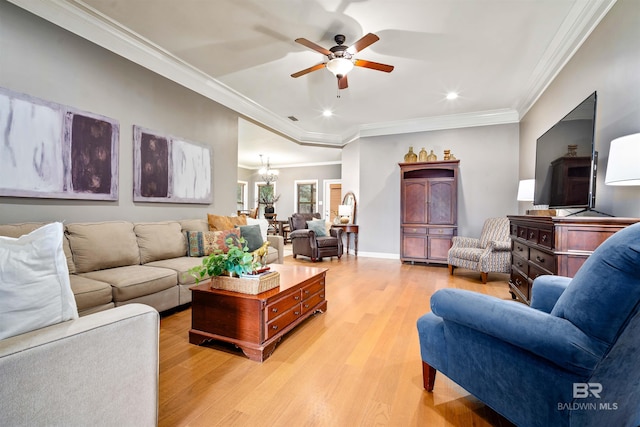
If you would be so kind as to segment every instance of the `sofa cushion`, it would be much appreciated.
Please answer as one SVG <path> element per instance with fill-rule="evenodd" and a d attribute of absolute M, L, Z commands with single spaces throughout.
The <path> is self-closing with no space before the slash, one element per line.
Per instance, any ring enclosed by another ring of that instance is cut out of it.
<path fill-rule="evenodd" d="M 73 274 L 75 275 L 70 275 L 70 283 L 76 302 L 79 313 L 91 308 L 101 306 L 112 302 L 112 289 L 111 285 L 105 282 L 95 280 Z"/>
<path fill-rule="evenodd" d="M 207 219 L 208 217 L 209 231 L 220 231 L 232 229 L 238 226 L 247 225 L 246 217 L 245 215 L 237 216 L 223 216 L 212 214 L 208 214 Z"/>
<path fill-rule="evenodd" d="M 179 285 L 189 285 L 195 283 L 195 278 L 187 272 L 188 270 L 196 266 L 202 265 L 202 258 L 194 257 L 179 257 L 170 259 L 156 261 L 146 264 L 146 266 L 165 268 L 170 269 L 175 271 L 177 275 L 177 280 Z"/>
<path fill-rule="evenodd" d="M 30 233 L 17 238 L 7 237 L 0 237 L 0 339 L 6 338 L 65 321 L 78 318 L 77 307 L 69 281 L 68 269 L 63 249 L 63 225 L 59 223 L 51 223 L 38 228 Z"/>
<path fill-rule="evenodd" d="M 136 235 L 133 229 L 133 223 L 124 221 L 114 221 L 110 222 L 86 223 L 67 224 L 66 230 L 73 256 L 76 273 L 82 273 L 116 267 L 140 264 L 140 255 Z"/>
<path fill-rule="evenodd" d="M 252 252 L 256 250 L 262 246 L 264 242 L 259 225 L 257 224 L 253 225 L 239 226 L 241 237 L 245 239 L 246 244 L 249 251 Z"/>
<path fill-rule="evenodd" d="M 175 271 L 169 269 L 147 266 L 135 265 L 82 273 L 81 276 L 91 279 L 101 281 L 108 283 L 112 286 L 113 297 L 113 301 L 117 303 L 152 294 L 177 286 L 177 276 Z"/>
<path fill-rule="evenodd" d="M 28 223 L 23 223 L 0 225 L 0 236 L 3 236 L 16 238 L 29 233 L 48 223 L 42 222 L 30 222 Z M 72 254 L 68 240 L 65 235 L 63 238 L 63 248 L 65 255 L 69 272 L 72 275 L 75 271 L 75 266 L 73 262 Z"/>
<path fill-rule="evenodd" d="M 221 231 L 215 231 L 197 232 L 187 231 L 188 251 L 188 256 L 195 257 L 207 256 L 217 251 L 221 251 L 223 253 L 227 253 L 229 249 L 226 241 L 229 237 L 236 243 L 240 237 L 240 230 L 239 228 Z"/>
<path fill-rule="evenodd" d="M 167 259 L 184 256 L 187 252 L 186 240 L 181 226 L 178 222 L 171 221 L 167 222 L 136 223 L 134 226 L 134 231 L 137 237 L 138 246 L 140 251 L 140 263 L 145 264 L 153 261 Z"/>
<path fill-rule="evenodd" d="M 188 231 L 209 231 L 209 226 L 207 220 L 198 218 L 199 219 L 194 219 L 180 220 L 178 221 L 181 225 L 183 232 Z"/>

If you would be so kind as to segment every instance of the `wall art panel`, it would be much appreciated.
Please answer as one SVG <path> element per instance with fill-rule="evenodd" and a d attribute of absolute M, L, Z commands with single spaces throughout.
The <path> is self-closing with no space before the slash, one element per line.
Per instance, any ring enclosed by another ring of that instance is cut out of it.
<path fill-rule="evenodd" d="M 134 201 L 210 204 L 212 200 L 211 185 L 211 150 L 206 145 L 190 142 L 180 138 L 162 135 L 157 132 L 134 125 Z"/>
<path fill-rule="evenodd" d="M 0 88 L 0 196 L 73 199 L 118 200 L 118 159 L 119 125 L 115 120 L 105 117 Z"/>

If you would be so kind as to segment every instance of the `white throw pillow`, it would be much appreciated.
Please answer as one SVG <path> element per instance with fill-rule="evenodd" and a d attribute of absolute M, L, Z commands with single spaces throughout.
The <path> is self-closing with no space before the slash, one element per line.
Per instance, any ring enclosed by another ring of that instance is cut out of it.
<path fill-rule="evenodd" d="M 247 217 L 247 225 L 253 225 L 258 224 L 260 227 L 261 234 L 263 239 L 263 242 L 267 241 L 267 236 L 269 223 L 268 220 L 262 218 L 258 219 L 251 218 Z"/>
<path fill-rule="evenodd" d="M 77 306 L 71 289 L 67 264 L 63 248 L 63 225 L 59 223 L 51 223 L 18 238 L 0 237 L 0 339 L 6 338 L 68 320 L 78 318 Z"/>

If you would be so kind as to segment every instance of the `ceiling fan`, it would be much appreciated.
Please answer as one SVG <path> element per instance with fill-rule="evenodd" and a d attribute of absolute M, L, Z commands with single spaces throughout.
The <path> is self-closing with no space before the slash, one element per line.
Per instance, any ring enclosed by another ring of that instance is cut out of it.
<path fill-rule="evenodd" d="M 372 33 L 368 33 L 349 47 L 344 46 L 345 36 L 340 34 L 336 35 L 334 39 L 337 45 L 329 49 L 324 48 L 315 43 L 303 38 L 298 38 L 294 41 L 327 56 L 328 62 L 323 62 L 290 75 L 295 78 L 326 67 L 330 71 L 338 78 L 338 89 L 344 89 L 348 87 L 347 74 L 354 66 L 368 68 L 389 73 L 394 69 L 394 66 L 353 58 L 356 54 L 372 44 L 378 41 L 379 37 Z"/>

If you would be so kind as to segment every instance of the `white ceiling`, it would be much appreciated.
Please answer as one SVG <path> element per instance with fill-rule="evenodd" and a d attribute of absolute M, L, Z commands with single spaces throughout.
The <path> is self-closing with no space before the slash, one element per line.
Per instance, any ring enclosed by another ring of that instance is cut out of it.
<path fill-rule="evenodd" d="M 240 165 L 255 167 L 259 162 L 259 152 L 270 157 L 273 164 L 308 163 L 307 150 L 314 150 L 313 158 L 334 161 L 340 157 L 338 149 L 309 148 L 291 141 L 339 147 L 358 137 L 518 121 L 616 0 L 179 0 L 51 0 L 47 1 L 9 0 L 73 32 L 200 93 L 285 136 L 275 135 L 248 121 L 240 121 Z M 395 65 L 392 74 L 356 67 L 349 75 L 349 88 L 338 93 L 336 78 L 325 68 L 295 79 L 290 74 L 327 60 L 324 56 L 293 41 L 300 36 L 329 49 L 336 34 L 345 34 L 347 46 L 371 31 L 381 39 L 357 54 L 356 58 Z M 451 91 L 459 92 L 460 98 L 448 102 L 444 96 Z M 333 117 L 322 117 L 322 110 L 332 109 Z M 297 123 L 287 119 L 295 115 Z"/>

